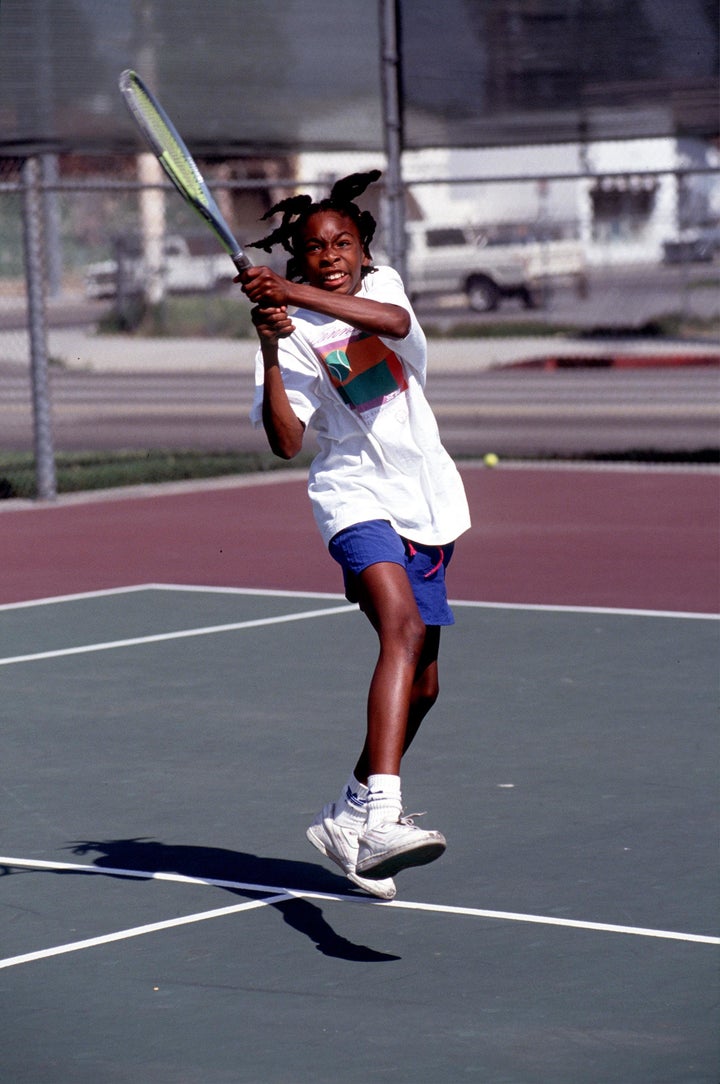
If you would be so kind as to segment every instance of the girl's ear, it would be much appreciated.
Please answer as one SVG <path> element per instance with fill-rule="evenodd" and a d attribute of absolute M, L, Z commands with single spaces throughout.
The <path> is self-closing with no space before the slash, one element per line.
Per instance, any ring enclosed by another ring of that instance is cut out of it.
<path fill-rule="evenodd" d="M 369 254 L 365 253 L 361 265 L 361 277 L 364 278 L 369 274 L 376 270 L 372 257 Z"/>

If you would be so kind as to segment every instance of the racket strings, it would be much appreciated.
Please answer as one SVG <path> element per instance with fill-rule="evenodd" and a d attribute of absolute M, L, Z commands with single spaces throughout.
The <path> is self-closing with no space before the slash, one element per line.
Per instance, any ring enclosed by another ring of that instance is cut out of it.
<path fill-rule="evenodd" d="M 185 200 L 203 219 L 210 227 L 239 270 L 251 266 L 251 262 L 238 243 L 224 219 L 193 158 L 162 107 L 136 73 L 128 69 L 121 74 L 119 82 L 120 89 L 135 121 L 153 149 L 163 169 Z"/>
<path fill-rule="evenodd" d="M 192 161 L 189 161 L 173 134 L 150 100 L 142 93 L 139 87 L 134 86 L 134 102 L 146 126 L 161 153 L 163 163 L 178 185 L 186 191 L 192 198 L 201 203 L 207 204 L 208 199 L 204 184 Z"/>

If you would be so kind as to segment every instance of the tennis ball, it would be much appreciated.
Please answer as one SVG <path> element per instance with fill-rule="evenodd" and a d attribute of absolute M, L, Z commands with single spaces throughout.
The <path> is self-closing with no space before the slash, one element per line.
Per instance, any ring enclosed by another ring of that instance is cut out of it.
<path fill-rule="evenodd" d="M 483 458 L 483 461 L 486 467 L 490 467 L 491 468 L 497 466 L 499 462 L 499 457 L 494 453 L 486 453 Z"/>

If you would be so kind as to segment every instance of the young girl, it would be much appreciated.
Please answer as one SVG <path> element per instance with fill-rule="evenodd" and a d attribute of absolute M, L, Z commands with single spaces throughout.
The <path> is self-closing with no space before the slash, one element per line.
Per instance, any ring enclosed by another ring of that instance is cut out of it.
<path fill-rule="evenodd" d="M 426 341 L 396 272 L 388 267 L 373 268 L 369 247 L 375 230 L 375 220 L 353 202 L 380 173 L 375 171 L 336 182 L 328 199 L 314 204 L 308 195 L 284 200 L 267 215 L 283 211 L 282 226 L 254 246 L 268 251 L 279 242 L 290 254 L 286 279 L 264 266 L 254 267 L 240 276 L 244 292 L 255 305 L 253 318 L 260 341 L 254 421 L 263 424 L 273 452 L 289 460 L 300 451 L 307 425 L 316 431 L 319 450 L 310 470 L 309 493 L 320 534 L 343 570 L 347 598 L 358 603 L 379 636 L 379 654 L 368 693 L 366 739 L 352 775 L 336 802 L 328 803 L 307 831 L 308 841 L 342 868 L 352 883 L 383 899 L 396 895 L 392 876 L 403 868 L 430 862 L 441 855 L 447 844 L 440 832 L 421 829 L 402 815 L 400 761 L 438 695 L 438 655 L 441 626 L 454 623 L 445 588 L 445 572 L 456 538 L 469 527 L 468 508 L 460 476 L 440 441 L 435 419 L 425 398 Z M 287 306 L 298 307 L 291 319 Z"/>

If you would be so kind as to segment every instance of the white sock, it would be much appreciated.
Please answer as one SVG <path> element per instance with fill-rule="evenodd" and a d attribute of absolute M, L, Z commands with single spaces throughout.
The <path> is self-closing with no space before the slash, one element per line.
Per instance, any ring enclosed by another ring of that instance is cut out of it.
<path fill-rule="evenodd" d="M 368 781 L 367 816 L 367 828 L 373 828 L 379 824 L 389 822 L 393 823 L 399 820 L 402 812 L 401 791 L 401 781 L 399 776 L 382 774 L 370 775 Z"/>
<path fill-rule="evenodd" d="M 367 816 L 367 810 L 368 786 L 359 782 L 352 773 L 335 804 L 335 814 L 334 819 L 337 823 L 360 831 L 364 826 Z"/>

